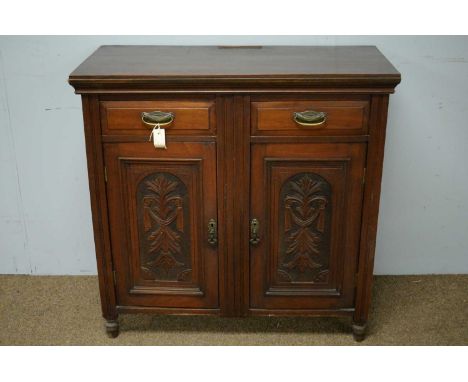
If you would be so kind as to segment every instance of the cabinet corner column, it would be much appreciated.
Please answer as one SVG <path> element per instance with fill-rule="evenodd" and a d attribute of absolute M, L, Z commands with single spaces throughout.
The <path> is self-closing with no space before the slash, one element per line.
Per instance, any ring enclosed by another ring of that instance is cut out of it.
<path fill-rule="evenodd" d="M 376 243 L 377 227 L 380 198 L 381 182 L 385 140 L 388 103 L 389 98 L 388 94 L 372 96 L 371 103 L 370 134 L 366 164 L 366 179 L 364 193 L 360 245 L 357 285 L 356 286 L 356 303 L 353 321 L 353 332 L 356 339 L 361 341 L 364 337 L 371 299 L 374 259 Z"/>
<path fill-rule="evenodd" d="M 103 316 L 107 322 L 116 322 L 118 315 L 116 308 L 116 299 L 114 287 L 113 270 L 108 223 L 107 202 L 105 186 L 105 174 L 101 141 L 100 121 L 99 110 L 99 97 L 95 95 L 83 95 L 82 100 L 88 174 L 95 246 L 102 311 Z"/>

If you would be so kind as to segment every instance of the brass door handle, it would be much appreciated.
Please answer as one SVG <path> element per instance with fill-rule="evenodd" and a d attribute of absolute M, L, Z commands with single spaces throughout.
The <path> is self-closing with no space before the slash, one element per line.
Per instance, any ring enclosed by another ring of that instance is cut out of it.
<path fill-rule="evenodd" d="M 303 112 L 294 112 L 293 115 L 293 120 L 297 123 L 304 126 L 318 126 L 324 124 L 328 115 L 324 112 L 310 111 L 305 111 Z"/>
<path fill-rule="evenodd" d="M 259 243 L 260 242 L 259 231 L 259 223 L 258 219 L 254 218 L 253 218 L 250 223 L 250 240 L 249 240 L 252 245 L 255 245 Z"/>
<path fill-rule="evenodd" d="M 208 243 L 212 245 L 216 245 L 217 243 L 217 224 L 215 220 L 214 219 L 210 219 L 208 223 Z"/>
<path fill-rule="evenodd" d="M 174 113 L 170 112 L 154 111 L 150 112 L 142 112 L 141 114 L 141 118 L 142 122 L 148 125 L 153 127 L 157 125 L 162 126 L 167 125 L 173 122 L 174 118 L 175 118 Z"/>

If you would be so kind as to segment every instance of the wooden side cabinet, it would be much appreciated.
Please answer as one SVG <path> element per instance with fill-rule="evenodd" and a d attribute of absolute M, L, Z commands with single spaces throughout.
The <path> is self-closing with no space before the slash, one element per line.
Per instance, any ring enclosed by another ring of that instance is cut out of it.
<path fill-rule="evenodd" d="M 389 95 L 400 81 L 400 75 L 375 47 L 201 47 L 105 46 L 99 48 L 70 75 L 69 82 L 82 97 L 91 201 L 102 308 L 108 334 L 115 337 L 119 332 L 118 313 L 133 312 L 171 314 L 210 314 L 228 316 L 272 315 L 350 316 L 355 339 L 363 340 L 369 311 L 388 101 Z"/>

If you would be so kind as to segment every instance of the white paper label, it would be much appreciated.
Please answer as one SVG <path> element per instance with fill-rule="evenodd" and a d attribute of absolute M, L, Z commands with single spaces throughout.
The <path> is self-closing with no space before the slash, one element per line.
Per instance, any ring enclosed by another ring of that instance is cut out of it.
<path fill-rule="evenodd" d="M 150 141 L 152 137 L 154 147 L 157 148 L 162 148 L 166 149 L 165 130 L 163 129 L 158 125 L 156 125 L 153 129 L 150 136 Z"/>

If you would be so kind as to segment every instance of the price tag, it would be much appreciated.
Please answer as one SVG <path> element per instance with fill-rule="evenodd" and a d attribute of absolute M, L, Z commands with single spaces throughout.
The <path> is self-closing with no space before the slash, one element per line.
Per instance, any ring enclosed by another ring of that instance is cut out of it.
<path fill-rule="evenodd" d="M 150 141 L 152 140 L 155 148 L 162 148 L 167 149 L 166 144 L 165 134 L 165 130 L 161 128 L 159 124 L 155 125 L 150 135 L 149 139 Z"/>

